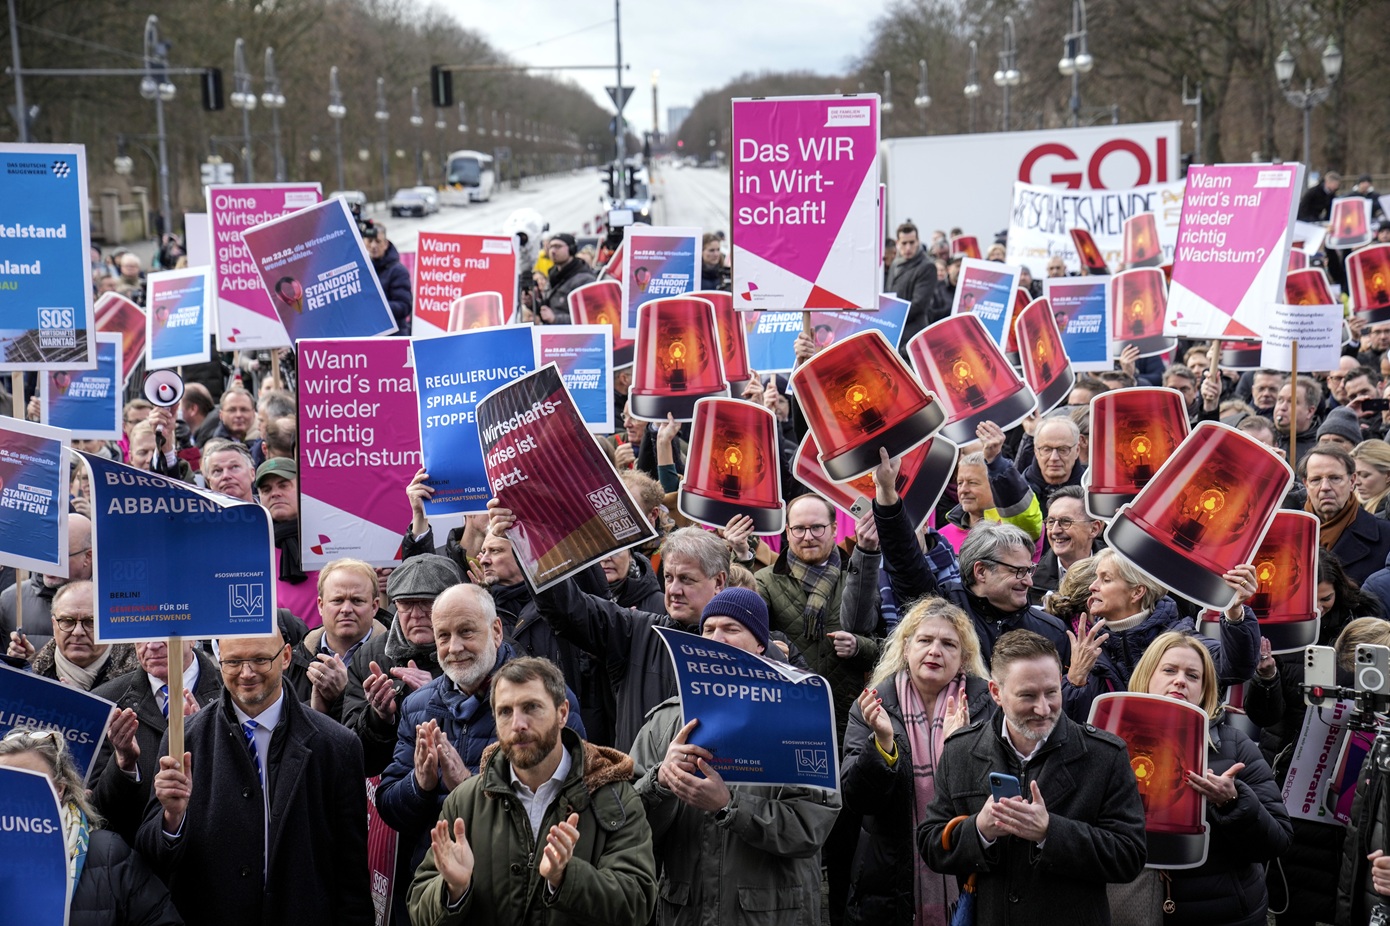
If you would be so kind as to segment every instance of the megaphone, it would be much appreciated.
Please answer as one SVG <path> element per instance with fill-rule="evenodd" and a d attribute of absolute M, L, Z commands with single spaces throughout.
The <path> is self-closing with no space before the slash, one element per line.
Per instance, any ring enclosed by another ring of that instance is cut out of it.
<path fill-rule="evenodd" d="M 143 397 L 157 407 L 173 407 L 181 401 L 184 393 L 184 382 L 177 372 L 170 370 L 158 370 L 147 373 L 143 385 Z"/>

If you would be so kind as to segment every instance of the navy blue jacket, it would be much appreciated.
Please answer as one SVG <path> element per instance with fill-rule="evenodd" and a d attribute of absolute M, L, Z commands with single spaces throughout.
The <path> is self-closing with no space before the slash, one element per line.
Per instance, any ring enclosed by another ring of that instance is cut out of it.
<path fill-rule="evenodd" d="M 410 274 L 401 262 L 399 253 L 394 244 L 388 244 L 387 252 L 380 258 L 374 258 L 372 263 L 393 316 L 398 326 L 397 336 L 410 336 L 412 327 L 412 307 L 413 303 Z"/>

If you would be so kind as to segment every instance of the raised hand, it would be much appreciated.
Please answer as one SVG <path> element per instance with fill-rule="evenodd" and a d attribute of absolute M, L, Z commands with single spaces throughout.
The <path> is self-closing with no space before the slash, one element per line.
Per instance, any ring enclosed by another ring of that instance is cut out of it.
<path fill-rule="evenodd" d="M 1068 629 L 1067 636 L 1071 646 L 1072 661 L 1066 676 L 1073 686 L 1082 687 L 1087 683 L 1092 669 L 1098 660 L 1103 644 L 1108 638 L 1108 633 L 1103 633 L 1106 624 L 1102 619 L 1087 629 L 1087 617 L 1084 613 L 1079 620 L 1076 634 Z"/>
<path fill-rule="evenodd" d="M 370 673 L 363 681 L 364 695 L 373 712 L 382 720 L 394 723 L 397 713 L 395 691 L 391 676 L 382 671 L 381 667 L 375 660 L 369 663 Z"/>
<path fill-rule="evenodd" d="M 580 818 L 577 813 L 571 813 L 564 822 L 551 827 L 548 833 L 545 847 L 538 871 L 553 890 L 558 890 L 561 885 L 565 869 L 573 855 L 579 839 L 577 827 Z"/>
<path fill-rule="evenodd" d="M 473 852 L 466 836 L 466 827 L 462 818 L 454 820 L 451 835 L 449 823 L 442 820 L 437 823 L 431 832 L 431 847 L 436 868 L 444 881 L 451 903 L 457 903 L 469 889 L 475 864 Z"/>
<path fill-rule="evenodd" d="M 872 730 L 878 746 L 883 752 L 891 756 L 895 747 L 893 730 L 891 720 L 884 709 L 881 700 L 873 689 L 865 688 L 858 697 L 857 702 L 867 726 Z"/>
<path fill-rule="evenodd" d="M 112 717 L 108 730 L 108 741 L 113 748 L 118 766 L 123 772 L 134 773 L 140 754 L 140 749 L 136 733 L 140 725 L 135 710 L 127 708 L 119 711 Z"/>
<path fill-rule="evenodd" d="M 432 720 L 416 726 L 416 740 L 414 754 L 414 775 L 418 786 L 422 791 L 429 792 L 434 791 L 439 784 L 438 753 L 436 746 L 436 738 L 437 724 Z"/>

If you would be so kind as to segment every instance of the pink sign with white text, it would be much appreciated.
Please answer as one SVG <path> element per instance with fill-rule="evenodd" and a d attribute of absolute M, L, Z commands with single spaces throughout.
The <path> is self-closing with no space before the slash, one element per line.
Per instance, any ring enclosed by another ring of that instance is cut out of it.
<path fill-rule="evenodd" d="M 402 524 L 412 516 L 403 490 L 421 466 L 418 409 L 406 338 L 300 339 L 298 440 L 300 465 L 300 528 L 304 569 L 312 571 L 339 557 L 351 556 L 381 567 L 399 565 Z"/>
<path fill-rule="evenodd" d="M 880 124 L 877 94 L 732 100 L 732 249 L 736 308 L 747 310 L 778 310 L 874 308 L 881 279 L 878 152 Z"/>
<path fill-rule="evenodd" d="M 212 262 L 216 300 L 217 341 L 219 350 L 252 350 L 291 346 L 291 340 L 263 285 L 255 263 L 242 240 L 241 232 L 320 202 L 322 188 L 316 183 L 244 184 L 206 187 L 209 221 L 212 238 Z"/>
<path fill-rule="evenodd" d="M 1268 304 L 1282 302 L 1293 223 L 1302 184 L 1303 167 L 1297 164 L 1193 165 L 1187 176 L 1163 333 L 1168 336 L 1206 338 L 1264 333 Z"/>

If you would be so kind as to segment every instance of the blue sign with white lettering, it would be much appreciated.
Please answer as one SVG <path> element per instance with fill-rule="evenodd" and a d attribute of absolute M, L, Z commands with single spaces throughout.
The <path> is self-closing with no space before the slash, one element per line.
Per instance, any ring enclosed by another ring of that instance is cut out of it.
<path fill-rule="evenodd" d="M 90 369 L 95 362 L 93 304 L 89 250 L 90 237 L 85 148 L 80 145 L 0 144 L 0 263 L 0 371 Z"/>
<path fill-rule="evenodd" d="M 164 640 L 170 637 L 258 636 L 273 633 L 275 626 L 275 546 L 270 516 L 263 507 L 83 452 L 91 471 L 96 639 L 100 643 Z"/>
<path fill-rule="evenodd" d="M 426 515 L 484 513 L 491 494 L 477 427 L 476 403 L 496 389 L 536 370 L 531 325 L 471 330 L 412 342 L 423 461 L 434 494 L 425 504 Z"/>
<path fill-rule="evenodd" d="M 14 730 L 51 731 L 63 739 L 84 782 L 89 778 L 109 721 L 115 710 L 113 702 L 59 681 L 0 664 L 0 737 Z"/>
<path fill-rule="evenodd" d="M 0 417 L 0 563 L 51 575 L 68 575 L 67 537 L 68 467 L 63 447 L 69 436 L 63 431 L 19 419 Z"/>
<path fill-rule="evenodd" d="M 795 341 L 805 325 L 803 312 L 752 311 L 739 313 L 744 318 L 749 367 L 759 373 L 789 373 L 793 367 Z M 866 310 L 810 312 L 810 331 L 818 347 L 827 347 L 854 334 L 872 328 L 881 330 L 895 349 L 899 346 L 910 304 L 889 294 L 880 294 L 877 311 Z"/>
<path fill-rule="evenodd" d="M 6 921 L 31 926 L 65 926 L 67 921 L 69 876 L 65 836 L 55 792 L 46 775 L 25 769 L 0 767 L 0 856 L 6 860 L 0 867 L 0 891 L 4 891 Z"/>
<path fill-rule="evenodd" d="M 683 723 L 699 720 L 688 741 L 713 753 L 711 765 L 727 783 L 816 787 L 834 790 L 839 786 L 838 740 L 829 684 L 824 678 L 720 642 L 665 628 L 655 628 L 669 649 L 676 671 Z"/>

